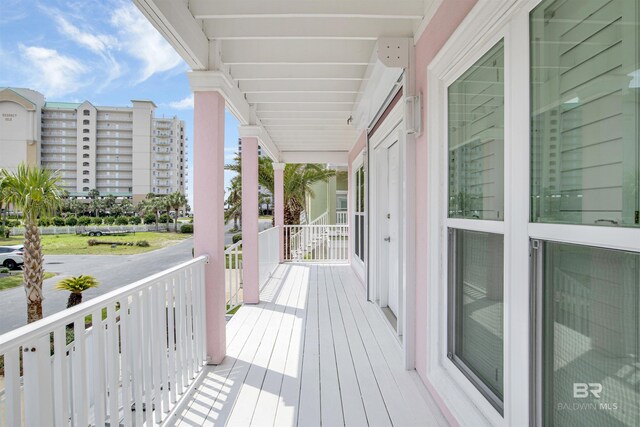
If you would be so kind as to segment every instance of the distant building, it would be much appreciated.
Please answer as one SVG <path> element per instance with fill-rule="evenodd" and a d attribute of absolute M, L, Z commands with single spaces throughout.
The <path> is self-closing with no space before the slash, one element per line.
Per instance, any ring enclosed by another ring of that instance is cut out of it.
<path fill-rule="evenodd" d="M 141 200 L 149 193 L 162 195 L 178 191 L 184 193 L 186 180 L 186 151 L 184 121 L 176 118 L 154 118 L 155 104 L 148 100 L 132 100 L 132 107 L 114 107 L 94 106 L 89 100 L 79 103 L 57 102 L 46 102 L 43 95 L 33 90 L 16 88 L 0 88 L 0 167 L 12 169 L 22 162 L 41 165 L 47 168 L 60 171 L 63 188 L 73 196 L 86 196 L 91 189 L 97 189 L 101 195 L 111 195 Z"/>

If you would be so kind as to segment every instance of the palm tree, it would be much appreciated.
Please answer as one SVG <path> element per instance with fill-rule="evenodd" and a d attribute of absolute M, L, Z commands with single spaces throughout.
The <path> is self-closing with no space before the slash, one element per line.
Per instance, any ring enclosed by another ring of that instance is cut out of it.
<path fill-rule="evenodd" d="M 70 293 L 67 304 L 67 308 L 70 308 L 81 303 L 82 301 L 82 292 L 91 288 L 97 287 L 100 283 L 92 276 L 81 275 L 76 277 L 71 277 L 60 281 L 55 287 L 58 290 L 69 291 Z"/>
<path fill-rule="evenodd" d="M 226 200 L 227 208 L 224 215 L 225 224 L 233 218 L 234 222 L 233 230 L 238 230 L 238 220 L 240 220 L 240 228 L 242 225 L 241 216 L 242 212 L 241 193 L 241 180 L 239 175 L 231 178 L 231 186 L 227 188 L 227 198 Z"/>
<path fill-rule="evenodd" d="M 317 182 L 322 181 L 326 181 L 330 178 L 336 175 L 336 171 L 328 169 L 325 166 L 317 164 L 286 164 L 283 174 L 284 180 L 284 225 L 298 225 L 300 221 L 300 215 L 304 209 L 306 199 L 308 195 L 313 197 L 312 185 Z M 272 160 L 267 157 L 260 157 L 258 168 L 258 180 L 260 185 L 274 194 L 274 176 L 272 164 Z M 241 175 L 241 160 L 238 154 L 232 164 L 225 165 L 225 169 L 233 171 Z M 241 179 L 238 185 L 239 194 L 241 194 Z M 241 202 L 236 201 L 235 205 L 241 205 Z"/>
<path fill-rule="evenodd" d="M 168 203 L 175 212 L 174 225 L 174 232 L 178 232 L 177 226 L 179 214 L 179 209 L 187 204 L 187 199 L 185 195 L 178 191 L 177 191 L 167 196 Z"/>
<path fill-rule="evenodd" d="M 90 204 L 93 209 L 95 213 L 95 216 L 98 217 L 99 215 L 99 210 L 101 209 L 101 205 L 102 205 L 99 199 L 100 193 L 96 188 L 92 189 L 88 192 L 88 196 L 91 200 Z"/>
<path fill-rule="evenodd" d="M 27 300 L 27 316 L 28 324 L 42 318 L 42 304 L 43 296 L 42 289 L 44 272 L 43 267 L 44 261 L 39 230 L 37 225 L 38 219 L 53 215 L 62 204 L 61 189 L 58 184 L 60 179 L 59 175 L 52 171 L 35 166 L 20 164 L 15 172 L 1 171 L 5 187 L 4 193 L 7 201 L 22 212 L 25 224 L 24 245 L 24 283 Z"/>

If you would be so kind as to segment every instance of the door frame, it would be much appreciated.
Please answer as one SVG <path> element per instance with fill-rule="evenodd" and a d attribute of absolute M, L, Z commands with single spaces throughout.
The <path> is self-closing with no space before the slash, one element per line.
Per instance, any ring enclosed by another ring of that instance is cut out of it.
<path fill-rule="evenodd" d="M 386 149 L 394 143 L 399 143 L 399 169 L 403 171 L 406 160 L 403 156 L 402 148 L 406 141 L 404 125 L 404 104 L 401 99 L 378 126 L 375 133 L 369 137 L 369 192 L 369 253 L 370 265 L 367 285 L 370 298 L 379 310 L 380 315 L 384 317 L 381 306 L 375 301 L 380 299 L 382 286 L 380 284 L 386 275 L 378 268 L 383 265 L 381 261 L 383 249 L 380 243 L 380 239 L 385 230 L 381 225 L 385 222 L 380 220 L 380 215 L 381 204 L 378 196 L 379 186 L 378 182 L 379 178 L 378 162 L 380 161 L 380 153 L 387 154 Z M 398 286 L 399 290 L 397 324 L 396 330 L 389 326 L 405 354 L 405 368 L 412 369 L 413 367 L 407 364 L 407 353 L 411 347 L 407 345 L 407 341 L 411 341 L 413 337 L 405 336 L 406 324 L 412 320 L 407 318 L 406 283 L 403 272 L 403 249 L 405 241 L 402 231 L 406 218 L 405 212 L 399 216 L 398 233 L 399 245 L 398 262 Z M 400 212 L 402 212 L 403 188 L 403 176 L 398 176 L 401 192 Z M 388 138 L 394 134 L 398 137 Z M 386 317 L 384 322 L 388 324 Z M 381 147 L 385 151 L 380 151 Z"/>

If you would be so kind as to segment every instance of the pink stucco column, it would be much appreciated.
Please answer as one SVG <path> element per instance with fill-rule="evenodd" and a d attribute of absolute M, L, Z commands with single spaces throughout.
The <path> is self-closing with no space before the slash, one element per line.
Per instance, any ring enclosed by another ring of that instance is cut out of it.
<path fill-rule="evenodd" d="M 196 256 L 209 255 L 209 262 L 205 267 L 205 295 L 206 317 L 207 362 L 211 364 L 220 364 L 225 357 L 226 349 L 224 239 L 224 122 L 225 100 L 217 91 L 195 91 L 194 96 L 194 203 L 194 248 Z"/>
<path fill-rule="evenodd" d="M 285 163 L 273 163 L 274 175 L 274 222 L 276 227 L 279 227 L 279 258 L 281 263 L 284 262 L 284 171 Z"/>
<path fill-rule="evenodd" d="M 259 304 L 259 252 L 258 235 L 259 231 L 258 168 L 258 139 L 254 137 L 242 137 L 241 168 L 242 192 L 242 228 L 243 300 L 245 304 Z"/>

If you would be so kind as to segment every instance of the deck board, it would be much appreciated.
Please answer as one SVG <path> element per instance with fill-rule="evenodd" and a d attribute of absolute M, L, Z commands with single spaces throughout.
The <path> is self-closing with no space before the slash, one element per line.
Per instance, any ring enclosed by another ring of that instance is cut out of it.
<path fill-rule="evenodd" d="M 185 426 L 355 426 L 446 426 L 446 422 L 415 372 L 404 370 L 400 345 L 378 309 L 366 300 L 362 286 L 349 266 L 286 264 L 280 266 L 262 290 L 260 304 L 243 306 L 227 325 L 228 354 L 221 365 L 207 368 L 200 384 L 176 416 L 176 425 Z"/>

